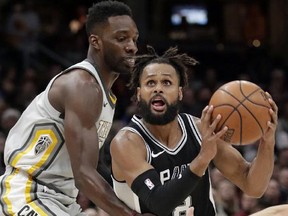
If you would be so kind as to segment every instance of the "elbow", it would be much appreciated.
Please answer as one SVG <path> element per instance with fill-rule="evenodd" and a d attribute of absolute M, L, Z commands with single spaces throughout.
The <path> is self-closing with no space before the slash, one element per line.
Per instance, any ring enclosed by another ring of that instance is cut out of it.
<path fill-rule="evenodd" d="M 255 198 L 259 198 L 262 197 L 266 190 L 266 188 L 260 188 L 256 189 L 258 188 L 254 188 L 249 190 L 244 191 L 244 193 L 251 197 Z"/>
<path fill-rule="evenodd" d="M 76 170 L 73 171 L 74 179 L 75 183 L 75 187 L 79 190 L 81 190 L 89 183 L 86 181 L 89 181 L 89 171 L 87 171 L 87 169 L 81 166 L 82 167 L 80 167 Z"/>
<path fill-rule="evenodd" d="M 81 190 L 85 184 L 85 178 L 82 178 L 84 177 L 80 175 L 82 174 L 76 174 L 75 176 L 74 174 L 75 186 L 78 190 Z"/>
<path fill-rule="evenodd" d="M 261 198 L 263 196 L 264 192 L 254 192 L 252 193 L 245 193 L 249 196 L 255 198 Z"/>

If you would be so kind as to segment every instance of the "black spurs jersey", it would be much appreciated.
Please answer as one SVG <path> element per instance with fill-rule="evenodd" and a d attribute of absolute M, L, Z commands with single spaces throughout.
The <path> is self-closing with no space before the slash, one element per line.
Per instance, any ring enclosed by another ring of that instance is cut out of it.
<path fill-rule="evenodd" d="M 188 165 L 198 154 L 200 150 L 201 138 L 192 116 L 187 114 L 178 114 L 178 121 L 182 131 L 182 137 L 178 144 L 172 149 L 168 148 L 157 140 L 148 130 L 142 122 L 140 117 L 134 115 L 128 126 L 121 130 L 128 130 L 137 134 L 143 138 L 147 151 L 147 162 L 153 166 L 159 174 L 162 184 L 172 179 L 177 178 Z M 184 200 L 182 204 L 175 208 L 171 215 L 172 216 L 178 216 L 185 215 L 188 208 L 192 206 L 194 207 L 194 216 L 215 216 L 215 208 L 210 181 L 209 172 L 207 170 L 194 191 Z M 126 203 L 129 207 L 138 211 L 144 213 L 149 211 L 134 192 L 129 188 L 126 182 L 120 182 L 113 178 L 114 189 L 118 197 Z"/>

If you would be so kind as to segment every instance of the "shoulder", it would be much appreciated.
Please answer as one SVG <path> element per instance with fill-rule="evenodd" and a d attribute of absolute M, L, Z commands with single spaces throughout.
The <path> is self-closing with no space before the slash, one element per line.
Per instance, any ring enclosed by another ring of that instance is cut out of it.
<path fill-rule="evenodd" d="M 52 88 L 57 87 L 55 88 L 60 88 L 62 92 L 66 95 L 72 94 L 72 95 L 76 94 L 77 95 L 85 94 L 91 90 L 91 94 L 103 93 L 102 92 L 100 86 L 97 81 L 95 77 L 87 71 L 83 69 L 74 69 L 61 75 L 56 79 L 54 84 L 53 84 Z"/>
<path fill-rule="evenodd" d="M 56 78 L 50 89 L 49 94 L 49 99 L 52 105 L 53 105 L 57 108 L 63 109 L 67 106 L 64 104 L 70 104 L 76 102 L 79 104 L 85 104 L 84 100 L 88 100 L 91 107 L 97 106 L 93 103 L 98 103 L 103 97 L 103 93 L 101 88 L 94 76 L 87 71 L 83 69 L 73 69 L 70 71 L 62 74 Z"/>
<path fill-rule="evenodd" d="M 138 133 L 130 131 L 131 130 L 125 129 L 121 129 L 117 134 L 112 140 L 111 145 L 110 143 L 111 152 L 112 156 L 113 154 L 117 154 L 120 152 L 127 153 L 131 151 L 138 150 L 142 151 L 145 147 L 144 142 L 142 138 Z"/>
<path fill-rule="evenodd" d="M 137 146 L 137 143 L 143 143 L 143 139 L 142 138 L 138 133 L 134 132 L 133 132 L 126 127 L 118 132 L 117 134 L 113 139 L 111 145 L 115 145 L 115 146 L 119 145 L 123 146 L 127 145 L 134 145 L 135 142 Z"/>

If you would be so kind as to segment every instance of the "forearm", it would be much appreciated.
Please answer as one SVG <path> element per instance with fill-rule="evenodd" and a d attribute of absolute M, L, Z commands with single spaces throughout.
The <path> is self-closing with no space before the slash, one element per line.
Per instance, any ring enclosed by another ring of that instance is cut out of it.
<path fill-rule="evenodd" d="M 258 152 L 255 158 L 251 164 L 250 167 L 249 171 L 247 175 L 247 185 L 246 183 L 247 189 L 246 187 L 247 192 L 245 191 L 249 195 L 258 197 L 262 196 L 266 189 L 273 172 L 274 164 L 274 145 L 268 145 L 260 144 L 258 148 Z"/>
<path fill-rule="evenodd" d="M 83 175 L 80 179 L 76 181 L 78 189 L 82 191 L 87 197 L 89 199 L 96 205 L 105 211 L 111 216 L 128 216 L 133 215 L 132 210 L 127 207 L 123 202 L 119 200 L 109 184 L 100 176 L 100 174 L 95 171 L 92 172 L 88 175 Z"/>
<path fill-rule="evenodd" d="M 143 173 L 136 178 L 132 183 L 131 188 L 134 192 L 141 199 L 151 212 L 157 215 L 168 215 L 178 206 L 191 194 L 198 184 L 200 180 L 200 177 L 191 172 L 188 168 L 182 174 L 182 176 L 177 177 L 169 181 L 162 185 L 158 174 L 153 168 Z M 146 181 L 149 179 L 148 184 Z"/>

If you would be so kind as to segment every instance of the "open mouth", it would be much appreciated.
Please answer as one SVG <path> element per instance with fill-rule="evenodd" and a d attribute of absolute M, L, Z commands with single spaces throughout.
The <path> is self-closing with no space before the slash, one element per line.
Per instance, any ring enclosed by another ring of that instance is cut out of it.
<path fill-rule="evenodd" d="M 157 99 L 153 99 L 151 103 L 152 107 L 152 109 L 158 112 L 161 112 L 165 110 L 166 104 L 164 100 L 160 98 L 155 98 Z"/>

